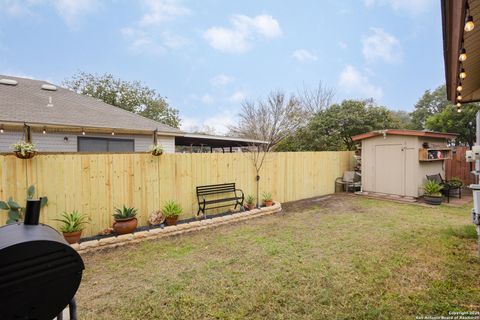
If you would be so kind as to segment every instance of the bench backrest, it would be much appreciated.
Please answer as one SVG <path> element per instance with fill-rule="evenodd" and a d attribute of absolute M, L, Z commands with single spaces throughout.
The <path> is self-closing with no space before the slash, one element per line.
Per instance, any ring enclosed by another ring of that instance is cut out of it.
<path fill-rule="evenodd" d="M 201 196 L 218 194 L 231 192 L 235 192 L 235 183 L 227 183 L 225 184 L 207 185 L 201 186 L 197 186 L 196 189 L 197 196 Z"/>
<path fill-rule="evenodd" d="M 432 181 L 434 181 L 441 184 L 445 182 L 444 181 L 441 175 L 442 174 L 437 174 L 433 175 L 427 175 L 427 180 Z"/>

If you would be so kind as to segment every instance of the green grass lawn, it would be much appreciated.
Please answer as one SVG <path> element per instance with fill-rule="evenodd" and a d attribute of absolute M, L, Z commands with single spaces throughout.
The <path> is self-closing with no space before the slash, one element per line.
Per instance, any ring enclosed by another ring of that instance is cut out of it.
<path fill-rule="evenodd" d="M 480 261 L 476 256 L 476 232 L 470 217 L 470 205 L 460 208 L 441 206 L 436 208 L 343 196 L 335 196 L 323 201 L 287 205 L 283 213 L 189 235 L 138 244 L 85 256 L 86 270 L 77 298 L 80 319 L 389 319 L 411 319 L 423 315 L 447 315 L 451 311 L 480 311 Z"/>

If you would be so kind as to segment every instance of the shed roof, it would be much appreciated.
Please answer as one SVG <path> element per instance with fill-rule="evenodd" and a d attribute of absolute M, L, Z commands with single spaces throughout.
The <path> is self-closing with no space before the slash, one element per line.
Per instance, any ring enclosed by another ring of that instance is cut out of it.
<path fill-rule="evenodd" d="M 430 131 L 411 130 L 397 129 L 386 129 L 384 130 L 378 130 L 365 133 L 353 136 L 352 139 L 353 141 L 357 141 L 386 134 L 387 135 L 394 135 L 413 136 L 426 137 L 437 138 L 450 139 L 454 138 L 459 134 L 453 133 L 446 133 Z"/>
<path fill-rule="evenodd" d="M 70 90 L 57 86 L 55 91 L 47 86 L 45 90 L 42 85 L 52 85 L 46 81 L 0 75 L 0 79 L 7 79 L 16 81 L 17 85 L 7 84 L 0 84 L 0 122 L 22 123 L 65 126 L 100 128 L 106 128 L 139 131 L 157 131 L 164 134 L 181 134 L 180 130 L 111 105 L 97 99 L 76 93 Z"/>

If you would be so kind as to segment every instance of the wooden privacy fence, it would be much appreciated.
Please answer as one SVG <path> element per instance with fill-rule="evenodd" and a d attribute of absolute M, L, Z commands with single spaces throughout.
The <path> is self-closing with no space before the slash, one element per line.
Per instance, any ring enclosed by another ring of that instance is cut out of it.
<path fill-rule="evenodd" d="M 160 209 L 164 202 L 171 199 L 178 201 L 184 209 L 181 219 L 194 216 L 198 210 L 194 187 L 200 185 L 233 182 L 247 194 L 255 194 L 255 172 L 251 159 L 251 154 L 245 153 L 226 154 L 214 153 L 212 154 L 165 154 L 159 157 L 154 157 L 149 154 L 71 154 L 39 155 L 29 160 L 21 160 L 12 155 L 0 155 L 0 199 L 5 200 L 11 196 L 23 205 L 28 186 L 33 185 L 37 188 L 36 196 L 47 196 L 49 200 L 48 206 L 42 209 L 41 222 L 58 227 L 58 223 L 52 219 L 58 218 L 65 211 L 77 210 L 88 215 L 92 220 L 84 232 L 84 236 L 97 234 L 101 230 L 112 225 L 112 214 L 114 209 L 124 205 L 138 208 L 139 225 L 146 225 L 150 212 Z M 261 173 L 260 192 L 267 191 L 272 193 L 274 199 L 282 202 L 295 200 L 333 193 L 335 179 L 353 167 L 353 152 L 301 152 L 299 153 L 272 153 L 268 155 Z M 1 210 L 0 215 L 0 224 L 6 221 L 6 211 Z"/>
<path fill-rule="evenodd" d="M 465 154 L 467 150 L 471 150 L 468 148 L 470 147 L 460 146 L 455 148 L 454 152 L 452 152 L 452 159 L 446 160 L 445 163 L 445 174 L 447 179 L 454 177 L 460 178 L 463 182 L 465 186 L 474 183 L 475 183 L 475 177 L 470 173 L 475 167 L 475 163 L 470 163 L 466 162 Z"/>

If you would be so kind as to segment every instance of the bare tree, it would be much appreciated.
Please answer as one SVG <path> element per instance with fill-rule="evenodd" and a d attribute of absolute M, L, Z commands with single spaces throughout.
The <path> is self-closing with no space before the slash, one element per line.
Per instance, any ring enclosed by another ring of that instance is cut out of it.
<path fill-rule="evenodd" d="M 298 89 L 298 95 L 301 107 L 306 112 L 308 116 L 312 116 L 320 111 L 325 109 L 329 107 L 332 103 L 335 96 L 335 91 L 332 89 L 326 86 L 320 81 L 316 87 L 312 89 L 304 84 L 302 89 Z"/>
<path fill-rule="evenodd" d="M 287 97 L 282 91 L 274 91 L 269 94 L 265 100 L 261 100 L 257 102 L 245 101 L 242 105 L 242 109 L 239 115 L 240 120 L 238 125 L 230 128 L 231 134 L 234 135 L 252 139 L 261 140 L 263 143 L 253 143 L 250 149 L 253 163 L 256 171 L 257 191 L 257 208 L 259 205 L 259 188 L 260 172 L 265 162 L 267 155 L 276 144 L 295 132 L 298 127 L 303 123 L 304 113 L 298 100 L 294 95 Z"/>

